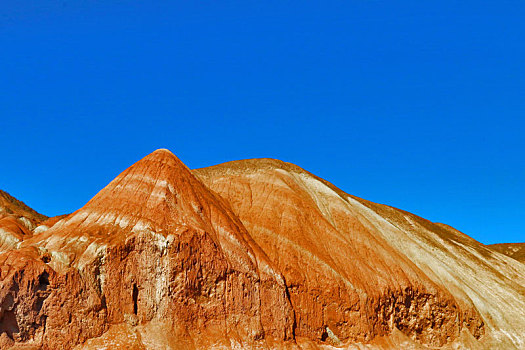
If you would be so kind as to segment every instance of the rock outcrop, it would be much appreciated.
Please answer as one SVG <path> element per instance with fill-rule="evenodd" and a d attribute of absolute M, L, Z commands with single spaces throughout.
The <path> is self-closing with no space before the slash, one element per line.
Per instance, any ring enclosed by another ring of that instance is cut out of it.
<path fill-rule="evenodd" d="M 294 165 L 266 159 L 233 162 L 192 171 L 168 150 L 157 150 L 123 172 L 77 212 L 54 218 L 32 218 L 32 227 L 25 227 L 14 211 L 0 221 L 0 348 L 69 349 L 311 349 L 331 347 L 356 348 L 362 345 L 379 349 L 404 348 L 522 348 L 525 344 L 525 280 L 522 264 L 479 243 L 445 225 L 432 223 L 409 213 L 353 197 Z"/>
<path fill-rule="evenodd" d="M 250 234 L 282 271 L 289 288 L 292 304 L 297 316 L 297 334 L 310 339 L 331 340 L 332 344 L 362 342 L 399 331 L 418 343 L 429 346 L 464 343 L 466 339 L 476 339 L 472 348 L 520 348 L 524 346 L 525 323 L 515 319 L 525 320 L 525 279 L 523 265 L 490 250 L 478 242 L 446 225 L 433 223 L 409 213 L 348 195 L 331 184 L 294 165 L 270 159 L 258 159 L 231 162 L 194 172 L 212 189 L 228 200 Z"/>
<path fill-rule="evenodd" d="M 190 347 L 230 346 L 231 341 L 250 346 L 271 341 L 283 342 L 293 338 L 293 313 L 282 277 L 274 268 L 263 252 L 250 237 L 242 224 L 221 199 L 212 193 L 169 151 L 159 150 L 127 169 L 83 207 L 55 224 L 51 228 L 23 241 L 23 249 L 32 250 L 31 266 L 17 266 L 17 259 L 6 258 L 4 265 L 11 271 L 30 270 L 34 273 L 6 274 L 3 283 L 37 285 L 44 265 L 48 270 L 48 294 L 42 301 L 37 313 L 27 314 L 18 310 L 29 297 L 17 292 L 13 294 L 14 301 L 10 307 L 16 314 L 18 324 L 29 322 L 46 331 L 41 334 L 21 328 L 12 339 L 41 345 L 44 349 L 64 348 L 103 334 L 111 325 L 125 323 L 131 326 L 154 324 L 172 336 L 164 344 L 173 348 Z M 71 302 L 79 304 L 66 307 L 57 307 Z M 15 280 L 20 274 L 23 281 Z"/>

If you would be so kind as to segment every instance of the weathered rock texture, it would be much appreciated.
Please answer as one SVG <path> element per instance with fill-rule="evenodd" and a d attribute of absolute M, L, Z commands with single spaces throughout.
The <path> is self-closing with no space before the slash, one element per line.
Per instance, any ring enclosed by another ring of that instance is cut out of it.
<path fill-rule="evenodd" d="M 525 312 L 525 283 L 524 266 L 490 249 L 448 226 L 433 223 L 406 212 L 348 195 L 329 183 L 291 164 L 269 159 L 259 159 L 233 162 L 199 170 L 195 172 L 209 187 L 227 199 L 252 236 L 284 274 L 298 321 L 297 334 L 311 339 L 328 329 L 341 341 L 354 342 L 391 333 L 395 328 L 420 344 L 439 346 L 475 339 L 471 348 L 524 348 Z M 349 316 L 347 305 L 354 305 L 354 321 Z M 347 288 L 338 288 L 335 281 L 346 280 Z M 353 302 L 346 296 L 357 295 Z"/>
<path fill-rule="evenodd" d="M 331 347 L 357 348 L 363 344 L 376 349 L 409 348 L 524 348 L 525 288 L 524 265 L 477 242 L 445 225 L 432 223 L 409 213 L 349 196 L 332 185 L 291 164 L 265 159 L 233 162 L 192 172 L 168 150 L 158 150 L 128 168 L 78 211 L 62 217 L 33 219 L 33 228 L 25 227 L 13 214 L 0 220 L 0 348 L 71 349 L 239 349 L 311 349 Z"/>
<path fill-rule="evenodd" d="M 219 167 L 197 172 L 210 187 L 228 199 L 248 230 L 284 274 L 297 320 L 296 335 L 321 341 L 328 340 L 328 330 L 340 341 L 368 341 L 376 336 L 390 333 L 395 327 L 424 344 L 439 346 L 456 337 L 464 326 L 478 338 L 484 333 L 483 322 L 473 307 L 462 300 L 457 300 L 444 288 L 434 282 L 422 271 L 378 234 L 377 229 L 361 218 L 359 214 L 340 194 L 300 169 L 280 162 L 265 160 L 239 162 L 226 165 L 227 169 Z"/>
<path fill-rule="evenodd" d="M 39 344 L 44 348 L 54 349 L 83 342 L 108 330 L 110 325 L 124 323 L 134 326 L 151 323 L 162 324 L 163 331 L 171 336 L 164 344 L 173 348 L 190 347 L 230 346 L 231 339 L 243 344 L 264 345 L 268 341 L 287 341 L 293 338 L 293 313 L 283 279 L 223 200 L 212 193 L 169 151 L 159 150 L 127 169 L 82 208 L 22 243 L 25 249 L 35 248 L 41 256 L 32 266 L 23 268 L 39 271 L 32 274 L 23 274 L 24 283 L 36 285 L 41 264 L 49 269 L 50 293 L 37 313 L 21 315 L 38 325 L 38 318 L 47 331 L 39 338 L 22 328 L 17 334 L 17 339 Z M 13 271 L 17 269 L 16 258 L 4 263 Z M 69 302 L 78 302 L 78 307 L 56 307 Z M 29 299 L 15 293 L 15 300 Z M 15 302 L 12 308 L 16 310 L 22 305 Z M 54 331 L 63 333 L 58 337 Z"/>
<path fill-rule="evenodd" d="M 525 264 L 525 243 L 502 243 L 498 244 L 488 245 L 491 249 L 499 252 L 515 259 Z"/>

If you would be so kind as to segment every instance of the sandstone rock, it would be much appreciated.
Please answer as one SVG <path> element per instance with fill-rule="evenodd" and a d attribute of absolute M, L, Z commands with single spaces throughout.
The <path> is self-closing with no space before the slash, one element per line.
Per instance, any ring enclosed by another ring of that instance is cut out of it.
<path fill-rule="evenodd" d="M 519 349 L 525 346 L 525 301 L 523 264 L 486 247 L 446 225 L 435 224 L 411 214 L 348 195 L 327 182 L 291 164 L 270 160 L 237 161 L 192 172 L 168 150 L 157 150 L 127 169 L 75 213 L 43 221 L 19 204 L 0 220 L 0 348 L 71 349 L 324 349 L 335 347 L 350 349 L 423 349 L 430 348 Z M 29 218 L 34 231 L 20 217 Z"/>
<path fill-rule="evenodd" d="M 51 227 L 62 220 L 67 218 L 69 214 L 64 214 L 66 215 L 61 215 L 53 217 L 51 217 L 39 223 L 39 225 L 33 229 L 33 234 L 39 234 L 46 231 Z"/>
<path fill-rule="evenodd" d="M 477 348 L 525 348 L 525 277 L 523 265 L 488 250 L 484 245 L 445 225 L 433 223 L 406 212 L 348 195 L 331 184 L 291 164 L 269 159 L 257 159 L 231 162 L 194 171 L 207 185 L 228 201 L 254 239 L 276 264 L 285 277 L 297 320 L 296 336 L 335 344 L 328 330 L 340 340 L 346 343 L 367 342 L 399 331 L 421 345 L 453 347 L 473 338 Z"/>
<path fill-rule="evenodd" d="M 234 210 L 255 240 L 284 274 L 297 319 L 296 335 L 330 343 L 367 341 L 390 333 L 396 328 L 424 344 L 438 347 L 457 338 L 465 322 L 469 320 L 471 330 L 478 338 L 484 333 L 483 322 L 472 305 L 461 304 L 442 286 L 435 283 L 399 251 L 390 246 L 339 193 L 300 168 L 274 160 L 255 160 L 229 163 L 196 172 L 211 188 L 230 201 Z"/>
<path fill-rule="evenodd" d="M 268 339 L 287 341 L 293 338 L 293 313 L 282 277 L 272 266 L 263 252 L 250 237 L 241 223 L 222 200 L 211 192 L 169 151 L 159 150 L 140 161 L 121 174 L 82 208 L 38 235 L 23 242 L 23 248 L 35 247 L 42 257 L 50 257 L 48 264 L 43 261 L 37 263 L 51 269 L 63 284 L 51 289 L 56 292 L 45 299 L 47 324 L 44 337 L 40 338 L 44 348 L 56 348 L 83 342 L 89 337 L 101 335 L 110 324 L 128 323 L 133 326 L 146 324 L 153 321 L 170 320 L 171 326 L 164 331 L 175 333 L 179 341 L 192 343 L 198 347 L 207 347 L 217 343 L 228 343 L 232 338 L 244 346 L 262 344 Z M 67 303 L 77 303 L 67 308 L 71 310 L 83 310 L 83 322 L 77 324 L 63 308 L 56 307 Z M 40 341 L 32 334 L 25 334 L 23 340 Z M 22 322 L 20 313 L 16 322 Z"/>

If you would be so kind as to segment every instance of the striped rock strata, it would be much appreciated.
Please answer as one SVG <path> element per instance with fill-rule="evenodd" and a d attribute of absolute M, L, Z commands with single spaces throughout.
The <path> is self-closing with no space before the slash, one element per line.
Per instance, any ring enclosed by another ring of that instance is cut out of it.
<path fill-rule="evenodd" d="M 327 182 L 291 164 L 266 159 L 239 161 L 192 171 L 168 150 L 158 150 L 128 168 L 78 211 L 62 217 L 34 220 L 30 229 L 11 216 L 0 220 L 0 289 L 0 348 L 27 349 L 325 349 L 330 348 L 405 349 L 521 349 L 525 347 L 525 288 L 524 265 L 481 244 L 446 225 L 429 222 L 410 213 L 348 195 Z"/>

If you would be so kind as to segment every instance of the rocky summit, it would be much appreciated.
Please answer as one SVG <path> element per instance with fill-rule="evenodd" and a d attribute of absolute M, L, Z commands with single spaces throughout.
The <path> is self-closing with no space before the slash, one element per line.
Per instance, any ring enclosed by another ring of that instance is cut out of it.
<path fill-rule="evenodd" d="M 486 246 L 447 225 L 431 222 L 408 212 L 349 195 L 326 181 L 290 163 L 269 159 L 236 161 L 192 171 L 167 149 L 153 152 L 124 171 L 81 208 L 70 214 L 48 219 L 0 190 L 0 349 L 414 349 L 525 349 L 525 268 L 522 245 Z"/>

